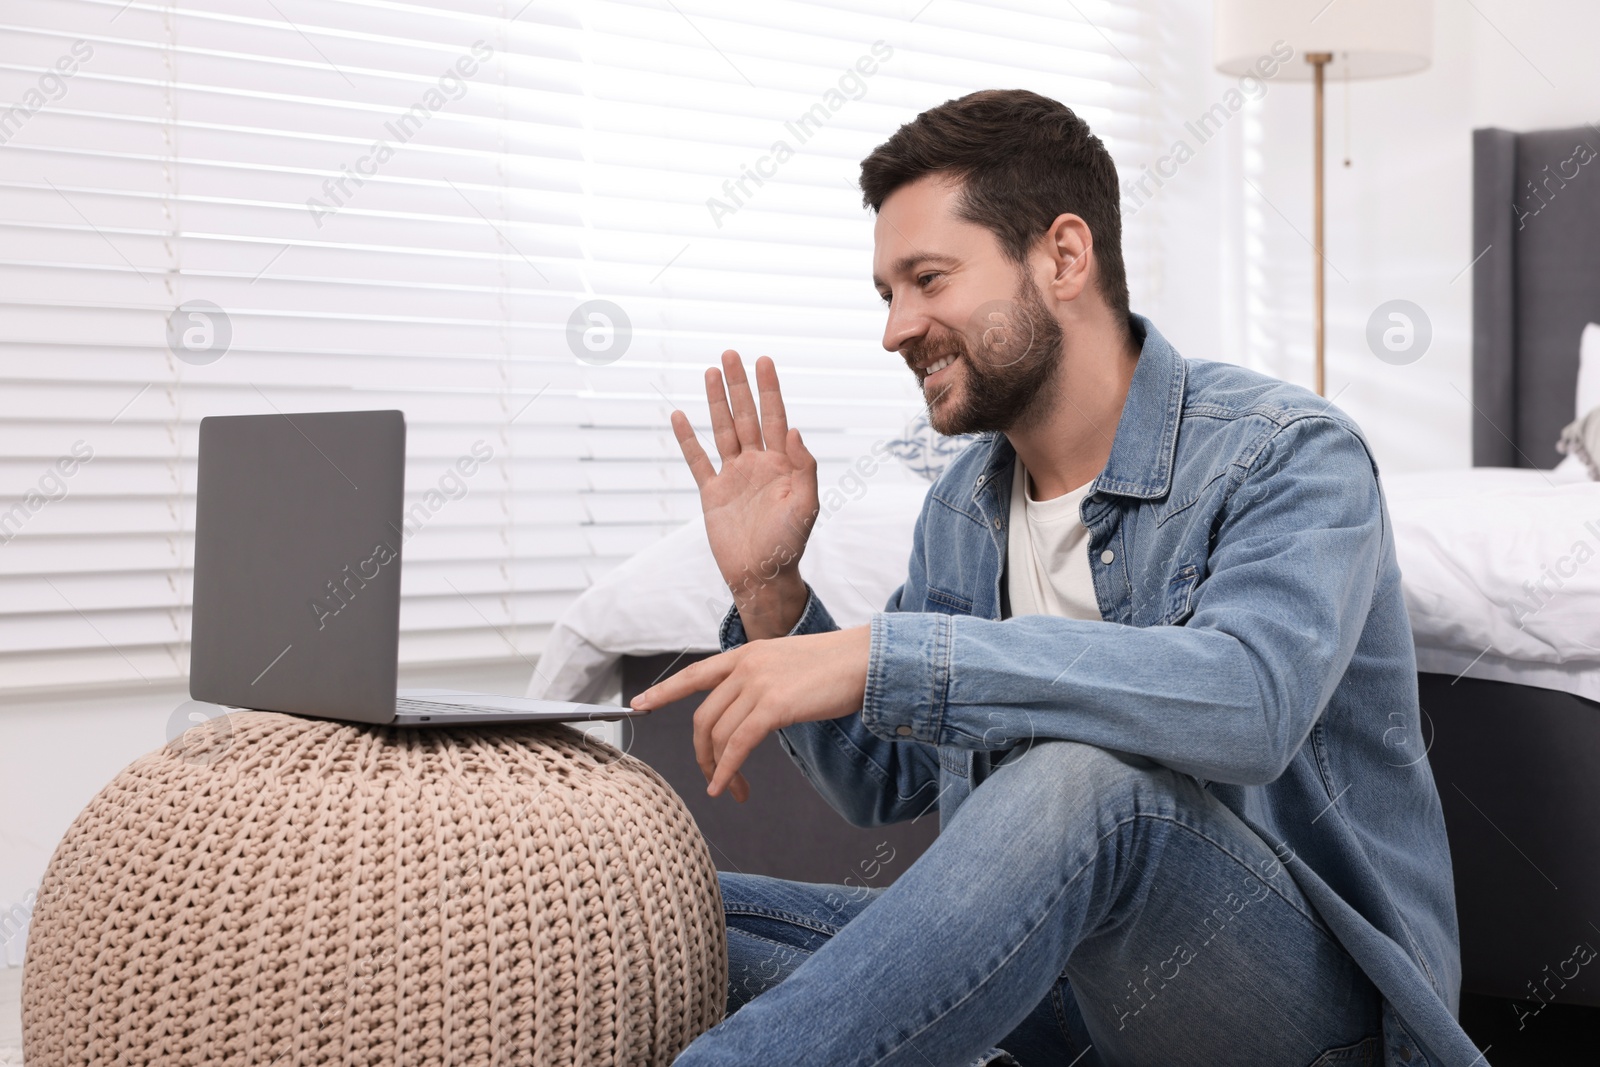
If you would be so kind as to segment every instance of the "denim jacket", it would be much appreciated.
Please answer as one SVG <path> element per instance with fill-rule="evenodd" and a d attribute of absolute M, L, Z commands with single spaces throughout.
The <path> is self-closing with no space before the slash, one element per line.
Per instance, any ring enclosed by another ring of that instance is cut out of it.
<path fill-rule="evenodd" d="M 1280 853 L 1306 898 L 1383 995 L 1387 1064 L 1461 1067 L 1486 1062 L 1457 1023 L 1460 965 L 1452 871 L 1440 801 L 1422 743 L 1414 647 L 1379 470 L 1361 430 L 1347 414 L 1308 390 L 1225 362 L 1183 358 L 1142 315 L 1130 316 L 1141 350 L 1107 463 L 1080 506 L 1101 621 L 1044 616 L 1001 617 L 1013 448 L 1002 433 L 980 435 L 931 486 L 917 522 L 907 578 L 872 621 L 864 706 L 847 717 L 784 727 L 778 741 L 824 798 L 851 823 L 866 827 L 911 819 L 938 801 L 941 828 L 1004 751 L 1030 736 L 1065 738 L 1142 755 L 1195 778 Z M 838 628 L 812 591 L 795 634 Z M 730 609 L 720 632 L 724 650 L 747 640 L 736 609 Z"/>

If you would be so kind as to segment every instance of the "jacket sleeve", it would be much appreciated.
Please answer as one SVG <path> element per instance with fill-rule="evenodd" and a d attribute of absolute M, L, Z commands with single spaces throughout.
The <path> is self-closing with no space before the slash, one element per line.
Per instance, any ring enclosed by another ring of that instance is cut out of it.
<path fill-rule="evenodd" d="M 802 722 L 777 730 L 778 741 L 813 787 L 847 822 L 862 828 L 911 820 L 937 808 L 940 765 L 936 748 L 913 738 L 882 738 L 864 728 L 860 710 L 838 719 Z M 808 599 L 801 616 L 789 635 L 827 632 L 840 629 L 807 582 Z M 722 623 L 719 642 L 724 651 L 744 644 L 748 640 L 736 606 L 730 608 Z M 912 573 L 921 573 L 922 536 L 920 519 L 913 546 Z M 890 597 L 885 610 L 897 612 L 906 587 L 903 583 Z"/>
<path fill-rule="evenodd" d="M 1025 616 L 999 621 L 966 616 L 879 613 L 872 619 L 870 665 L 861 723 L 884 739 L 909 725 L 911 736 L 926 743 L 993 750 L 1009 748 L 1034 736 L 1071 739 L 1141 755 L 1203 780 L 1247 785 L 1268 783 L 1283 774 L 1345 673 L 1365 625 L 1386 548 L 1385 515 L 1375 467 L 1360 436 L 1330 417 L 1308 414 L 1279 427 L 1243 471 L 1216 519 L 1205 579 L 1193 591 L 1194 612 L 1185 625 L 1138 626 L 1049 616 Z"/>

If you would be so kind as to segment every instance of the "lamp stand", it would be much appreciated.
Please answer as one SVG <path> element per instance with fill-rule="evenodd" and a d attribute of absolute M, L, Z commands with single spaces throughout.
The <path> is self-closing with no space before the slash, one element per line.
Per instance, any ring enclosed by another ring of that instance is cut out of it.
<path fill-rule="evenodd" d="M 1325 396 L 1324 367 L 1325 363 L 1324 276 L 1324 69 L 1333 58 L 1332 52 L 1309 52 L 1304 54 L 1305 61 L 1313 65 L 1314 95 L 1314 222 L 1313 226 L 1314 274 L 1315 391 L 1320 396 Z"/>

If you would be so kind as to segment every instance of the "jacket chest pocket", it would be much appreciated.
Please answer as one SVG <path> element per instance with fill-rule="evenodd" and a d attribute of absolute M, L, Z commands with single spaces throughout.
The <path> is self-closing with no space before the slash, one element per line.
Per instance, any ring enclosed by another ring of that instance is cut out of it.
<path fill-rule="evenodd" d="M 1193 612 L 1193 593 L 1198 580 L 1198 569 L 1196 564 L 1185 564 L 1169 582 L 1160 625 L 1179 625 L 1185 622 Z"/>

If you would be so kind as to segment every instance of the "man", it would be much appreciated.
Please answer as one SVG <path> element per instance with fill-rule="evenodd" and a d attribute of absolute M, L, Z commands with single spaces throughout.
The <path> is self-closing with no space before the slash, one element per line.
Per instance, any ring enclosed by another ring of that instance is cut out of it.
<path fill-rule="evenodd" d="M 851 895 L 838 887 L 722 873 L 735 1012 L 681 1053 L 679 1066 L 805 1064 L 1466 1064 L 1486 1062 L 1457 1024 L 1459 957 L 1450 863 L 1439 798 L 1421 744 L 1414 650 L 1376 464 L 1351 417 L 1309 391 L 1227 363 L 1184 359 L 1126 301 L 1115 168 L 1101 143 L 1067 107 L 1027 91 L 984 91 L 942 104 L 904 126 L 862 163 L 864 201 L 876 211 L 874 281 L 889 308 L 883 347 L 902 356 L 920 381 L 935 430 L 980 434 L 932 486 L 918 521 L 907 579 L 869 626 L 839 630 L 796 568 L 817 508 L 816 464 L 785 413 L 772 360 L 756 362 L 757 402 L 736 352 L 706 376 L 720 469 L 713 467 L 681 411 L 671 421 L 701 495 L 710 545 L 736 600 L 722 628 L 723 653 L 687 668 L 633 701 L 645 709 L 709 688 L 694 718 L 694 744 L 712 794 L 748 795 L 741 762 L 771 732 L 833 808 L 860 827 L 894 823 L 939 805 L 941 835 L 889 888 Z"/>

